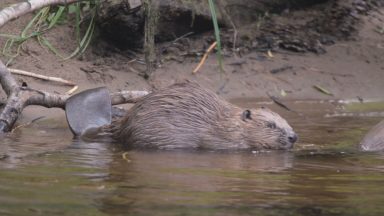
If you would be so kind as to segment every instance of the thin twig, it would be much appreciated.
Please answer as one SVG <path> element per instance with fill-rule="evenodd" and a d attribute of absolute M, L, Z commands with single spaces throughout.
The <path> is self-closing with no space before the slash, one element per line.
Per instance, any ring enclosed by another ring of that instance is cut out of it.
<path fill-rule="evenodd" d="M 76 86 L 75 86 L 71 89 L 64 94 L 70 95 L 74 93 L 78 88 L 77 84 Z"/>
<path fill-rule="evenodd" d="M 281 107 L 287 110 L 288 111 L 292 112 L 298 115 L 299 116 L 304 116 L 305 118 L 307 117 L 303 115 L 303 114 L 296 111 L 290 108 L 282 102 L 281 101 L 278 97 L 272 95 L 267 91 L 266 93 L 271 100 L 276 104 Z"/>
<path fill-rule="evenodd" d="M 175 43 L 180 40 L 193 34 L 195 33 L 193 32 L 189 32 L 175 39 L 172 43 Z"/>
<path fill-rule="evenodd" d="M 272 95 L 268 92 L 266 92 L 266 93 L 272 101 L 281 107 L 287 110 L 288 111 L 294 111 L 291 109 L 282 102 L 275 96 Z"/>
<path fill-rule="evenodd" d="M 208 56 L 208 55 L 214 48 L 217 44 L 216 40 L 215 42 L 211 44 L 209 48 L 207 49 L 200 62 L 195 69 L 194 69 L 192 73 L 194 74 L 199 70 L 206 60 Z"/>
<path fill-rule="evenodd" d="M 12 129 L 11 132 L 12 133 L 16 130 L 20 128 L 28 126 L 39 120 L 46 117 L 42 116 L 39 116 L 41 117 L 38 117 L 29 122 L 28 122 L 24 124 L 19 125 Z"/>
<path fill-rule="evenodd" d="M 352 74 L 339 73 L 335 73 L 324 71 L 320 69 L 314 67 L 310 67 L 305 69 L 315 72 L 317 72 L 323 74 L 325 74 L 333 76 L 346 77 L 354 77 L 354 75 Z"/>
<path fill-rule="evenodd" d="M 17 69 L 9 68 L 8 69 L 11 73 L 20 75 L 32 77 L 41 79 L 43 80 L 57 82 L 67 85 L 75 86 L 76 84 L 70 81 L 57 77 L 51 77 L 43 75 L 30 72 Z"/>

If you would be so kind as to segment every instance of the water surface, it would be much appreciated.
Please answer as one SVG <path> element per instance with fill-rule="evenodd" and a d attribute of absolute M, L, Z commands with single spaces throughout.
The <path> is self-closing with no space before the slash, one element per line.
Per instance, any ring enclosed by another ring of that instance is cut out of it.
<path fill-rule="evenodd" d="M 65 119 L 46 119 L 18 130 L 2 138 L 0 149 L 0 215 L 304 215 L 384 215 L 384 153 L 363 153 L 358 150 L 358 144 L 365 132 L 382 118 L 382 113 L 348 111 L 344 110 L 342 105 L 328 102 L 306 101 L 287 103 L 295 112 L 288 112 L 277 106 L 271 108 L 287 118 L 300 136 L 300 140 L 292 151 L 262 152 L 213 152 L 157 151 L 126 151 L 118 146 L 108 143 L 88 143 L 73 139 L 65 124 L 60 123 Z M 248 100 L 236 102 L 248 107 L 260 106 L 260 103 Z"/>

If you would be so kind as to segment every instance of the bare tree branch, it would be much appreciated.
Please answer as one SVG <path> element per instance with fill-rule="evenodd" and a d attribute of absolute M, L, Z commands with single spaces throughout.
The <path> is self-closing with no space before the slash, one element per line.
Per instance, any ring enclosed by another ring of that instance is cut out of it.
<path fill-rule="evenodd" d="M 21 103 L 17 102 L 23 100 L 20 96 L 19 94 L 20 90 L 19 86 L 10 73 L 4 64 L 0 61 L 0 83 L 2 86 L 8 97 L 6 105 L 0 115 L 0 131 L 1 131 L 5 132 L 10 130 L 20 113 L 23 108 Z M 14 121 L 12 120 L 15 119 Z"/>
<path fill-rule="evenodd" d="M 12 76 L 5 65 L 0 61 L 0 85 L 1 83 L 3 90 L 7 93 L 5 94 L 10 95 L 11 91 L 19 87 L 17 83 Z"/>
<path fill-rule="evenodd" d="M 36 90 L 28 88 L 21 88 L 25 92 L 29 92 L 26 102 L 26 106 L 31 105 L 39 105 L 47 108 L 51 108 L 55 107 L 64 109 L 66 101 L 70 96 L 70 95 L 50 93 L 44 91 Z M 136 101 L 149 93 L 148 91 L 122 91 L 120 92 L 111 93 L 111 105 L 116 105 L 128 103 L 135 103 Z"/>

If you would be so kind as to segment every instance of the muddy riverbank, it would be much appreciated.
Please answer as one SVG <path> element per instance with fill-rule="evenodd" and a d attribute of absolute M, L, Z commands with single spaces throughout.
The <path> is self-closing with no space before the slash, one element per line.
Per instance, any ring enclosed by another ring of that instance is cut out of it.
<path fill-rule="evenodd" d="M 317 52 L 294 50 L 292 45 L 287 48 L 289 40 L 308 38 L 315 41 L 325 40 L 326 29 L 316 30 L 310 19 L 314 16 L 319 23 L 323 9 L 329 7 L 327 2 L 310 8 L 282 12 L 265 18 L 263 22 L 266 35 L 274 33 L 282 35 L 283 27 L 289 25 L 290 31 L 297 30 L 288 34 L 286 39 L 279 46 L 264 50 L 256 46 L 252 49 L 252 38 L 264 33 L 261 27 L 256 35 L 255 29 L 249 31 L 250 37 L 241 37 L 236 51 L 230 50 L 233 31 L 229 28 L 223 30 L 223 59 L 224 71 L 220 71 L 215 55 L 211 54 L 201 70 L 196 74 L 191 73 L 198 63 L 204 51 L 213 37 L 212 32 L 186 37 L 187 45 L 164 43 L 157 46 L 168 48 L 167 52 L 158 56 L 159 61 L 157 70 L 149 80 L 143 79 L 142 72 L 145 68 L 142 62 L 142 55 L 140 51 L 122 51 L 102 40 L 95 39 L 89 50 L 81 57 L 63 61 L 34 40 L 24 43 L 20 55 L 13 60 L 9 67 L 51 76 L 58 76 L 75 82 L 79 85 L 80 90 L 100 86 L 107 86 L 111 91 L 124 90 L 148 90 L 167 85 L 185 79 L 196 80 L 204 86 L 212 89 L 227 99 L 240 98 L 263 98 L 270 101 L 269 95 L 277 96 L 283 101 L 302 99 L 317 99 L 332 100 L 336 99 L 371 100 L 383 100 L 384 58 L 382 54 L 384 50 L 383 21 L 383 8 L 376 8 L 358 13 L 355 21 L 347 23 L 353 27 L 346 36 L 330 32 L 332 43 L 321 42 L 321 48 L 325 52 Z M 69 53 L 75 49 L 73 25 L 62 25 L 47 34 L 47 38 L 61 53 Z M 16 77 L 20 82 L 26 81 L 30 87 L 64 93 L 69 87 L 25 77 Z M 9 23 L 2 29 L 2 33 L 18 33 L 33 16 L 27 15 Z M 308 42 L 302 41 L 294 46 L 299 49 L 298 45 L 304 45 Z M 4 45 L 5 39 L 1 38 L 0 45 Z M 6 0 L 5 5 L 14 1 Z M 2 61 L 9 59 L 3 56 Z M 323 19 L 321 26 L 325 26 Z"/>

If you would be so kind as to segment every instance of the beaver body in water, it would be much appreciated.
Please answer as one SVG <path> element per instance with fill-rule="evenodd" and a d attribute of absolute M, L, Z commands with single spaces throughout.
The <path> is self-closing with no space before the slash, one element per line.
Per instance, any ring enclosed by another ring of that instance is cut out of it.
<path fill-rule="evenodd" d="M 172 85 L 163 89 L 149 94 L 138 101 L 127 113 L 122 119 L 114 122 L 108 127 L 113 138 L 132 148 L 144 148 L 177 149 L 183 148 L 198 149 L 288 149 L 292 148 L 297 136 L 289 124 L 278 114 L 266 108 L 252 109 L 244 109 L 236 106 L 222 99 L 212 91 L 205 89 L 193 82 L 185 82 Z"/>

